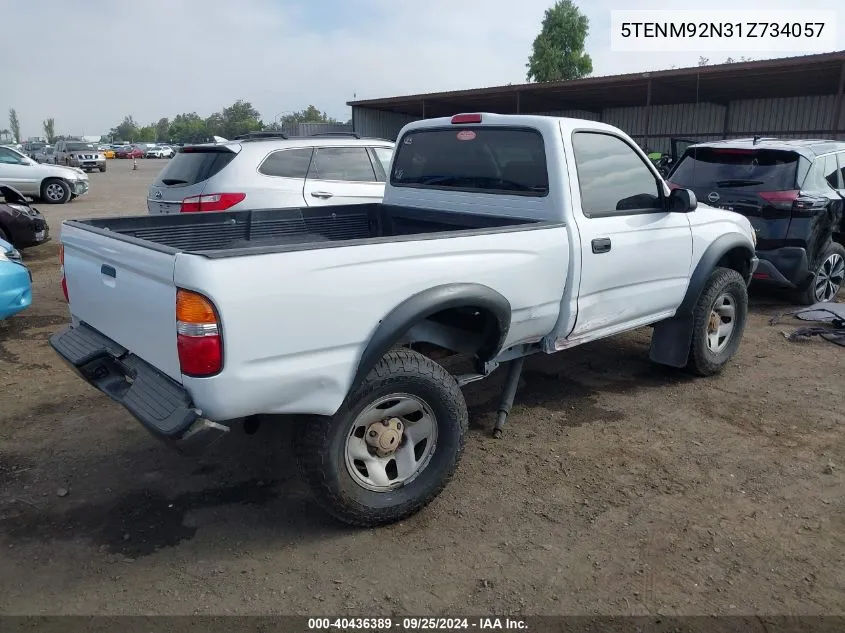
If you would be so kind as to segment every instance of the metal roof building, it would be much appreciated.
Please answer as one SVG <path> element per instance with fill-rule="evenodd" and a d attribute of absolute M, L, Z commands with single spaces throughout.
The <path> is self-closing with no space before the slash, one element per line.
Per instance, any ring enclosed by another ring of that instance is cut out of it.
<path fill-rule="evenodd" d="M 845 138 L 845 104 L 842 97 L 845 84 L 845 50 L 829 53 L 787 58 L 588 78 L 561 82 L 535 83 L 354 101 L 348 103 L 352 108 L 353 130 L 361 135 L 395 139 L 403 125 L 414 120 L 471 112 L 538 114 L 582 118 L 601 121 L 620 127 L 643 146 L 662 151 L 668 151 L 670 137 L 681 137 L 705 140 L 763 135 L 790 138 L 806 137 Z"/>

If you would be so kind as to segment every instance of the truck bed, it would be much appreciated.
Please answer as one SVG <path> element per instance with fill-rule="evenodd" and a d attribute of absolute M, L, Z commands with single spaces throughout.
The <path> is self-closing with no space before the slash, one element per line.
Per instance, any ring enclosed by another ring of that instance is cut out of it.
<path fill-rule="evenodd" d="M 410 239 L 421 239 L 538 228 L 549 223 L 527 218 L 511 218 L 477 214 L 448 212 L 377 203 L 371 204 L 199 213 L 170 215 L 117 217 L 72 221 L 65 223 L 167 253 L 186 252 L 213 258 L 353 245 L 387 241 L 392 242 Z"/>

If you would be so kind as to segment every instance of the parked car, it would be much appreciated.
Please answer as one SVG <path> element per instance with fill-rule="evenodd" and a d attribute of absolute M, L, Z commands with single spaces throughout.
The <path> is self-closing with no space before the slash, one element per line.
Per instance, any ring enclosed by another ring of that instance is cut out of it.
<path fill-rule="evenodd" d="M 11 186 L 28 196 L 37 198 L 48 204 L 62 204 L 88 192 L 89 184 L 88 176 L 82 169 L 57 165 L 41 164 L 13 149 L 0 147 L 0 183 Z"/>
<path fill-rule="evenodd" d="M 23 144 L 23 153 L 24 153 L 31 158 L 35 159 L 36 155 L 44 149 L 49 143 L 38 141 L 31 141 Z"/>
<path fill-rule="evenodd" d="M 99 146 L 98 149 L 104 156 L 107 159 L 115 159 L 115 153 L 113 149 L 109 146 Z"/>
<path fill-rule="evenodd" d="M 0 238 L 0 320 L 7 318 L 24 310 L 32 304 L 32 279 L 30 271 L 23 263 L 19 252 L 8 242 Z"/>
<path fill-rule="evenodd" d="M 46 221 L 38 210 L 30 204 L 21 192 L 10 186 L 0 185 L 0 239 L 9 242 L 19 249 L 44 243 L 50 240 L 49 227 Z"/>
<path fill-rule="evenodd" d="M 106 159 L 103 153 L 98 150 L 98 144 L 81 141 L 73 141 L 61 140 L 56 143 L 53 159 L 54 164 L 63 164 L 67 166 L 79 167 L 86 171 L 90 171 L 97 169 L 101 172 L 105 172 L 107 168 Z"/>
<path fill-rule="evenodd" d="M 145 154 L 145 158 L 173 158 L 174 152 L 172 148 L 168 146 L 156 146 L 147 150 Z"/>
<path fill-rule="evenodd" d="M 115 151 L 115 157 L 119 159 L 132 159 L 143 158 L 146 151 L 136 146 L 124 146 Z"/>
<path fill-rule="evenodd" d="M 753 138 L 701 143 L 690 146 L 669 176 L 670 185 L 692 189 L 699 198 L 707 200 L 711 205 L 735 211 L 749 218 L 759 237 L 757 252 L 760 264 L 754 276 L 755 282 L 791 289 L 797 303 L 806 305 L 834 300 L 842 286 L 845 273 L 845 142 L 813 139 L 795 140 Z"/>
<path fill-rule="evenodd" d="M 54 154 L 54 147 L 50 145 L 46 145 L 37 151 L 31 156 L 36 162 L 41 163 L 53 163 L 52 158 Z"/>
<path fill-rule="evenodd" d="M 445 487 L 460 460 L 467 433 L 467 406 L 459 386 L 482 378 L 512 360 L 495 430 L 499 432 L 513 401 L 524 356 L 558 351 L 652 324 L 651 360 L 705 376 L 720 372 L 739 348 L 747 317 L 747 285 L 756 266 L 752 225 L 742 215 L 700 205 L 688 189 L 670 190 L 641 149 L 621 130 L 599 122 L 542 116 L 465 114 L 413 122 L 401 129 L 382 203 L 204 213 L 63 221 L 63 278 L 72 323 L 50 337 L 51 346 L 87 381 L 124 406 L 155 436 L 178 445 L 201 445 L 246 420 L 251 428 L 262 414 L 289 415 L 301 425 L 296 446 L 305 477 L 321 505 L 343 521 L 368 527 L 400 520 L 421 509 Z M 323 147 L 307 138 L 283 149 L 264 141 L 206 147 L 180 155 L 184 180 L 247 157 L 241 170 L 274 156 L 268 166 L 301 176 Z M 472 362 L 468 372 L 453 376 L 432 357 L 455 353 Z M 335 147 L 363 150 L 373 170 L 378 164 L 368 140 Z"/>
<path fill-rule="evenodd" d="M 379 202 L 383 196 L 386 171 L 393 153 L 393 142 L 376 139 L 363 139 L 354 135 L 341 135 L 288 138 L 280 134 L 260 133 L 226 142 L 182 147 L 159 175 L 149 189 L 147 204 L 150 214 L 349 204 Z"/>

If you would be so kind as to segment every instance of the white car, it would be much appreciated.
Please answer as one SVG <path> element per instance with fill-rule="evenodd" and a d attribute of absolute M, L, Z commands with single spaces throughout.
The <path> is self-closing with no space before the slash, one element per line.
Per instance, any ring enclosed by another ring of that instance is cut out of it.
<path fill-rule="evenodd" d="M 86 194 L 89 189 L 89 180 L 87 175 L 82 169 L 58 165 L 42 164 L 9 147 L 0 147 L 0 184 L 12 186 L 25 195 L 35 198 L 40 198 L 42 202 L 50 204 L 60 204 L 65 203 L 78 196 Z"/>
<path fill-rule="evenodd" d="M 699 204 L 689 189 L 670 189 L 644 152 L 620 129 L 593 121 L 541 116 L 466 114 L 411 122 L 400 131 L 382 203 L 289 209 L 260 209 L 206 214 L 116 217 L 62 223 L 64 277 L 72 324 L 50 337 L 52 346 L 85 380 L 128 409 L 154 436 L 181 445 L 210 440 L 245 421 L 250 429 L 260 420 L 300 425 L 296 448 L 305 477 L 319 503 L 341 521 L 371 527 L 409 517 L 437 496 L 453 475 L 467 439 L 468 411 L 460 386 L 484 378 L 506 362 L 510 368 L 494 432 L 499 434 L 514 397 L 524 356 L 557 352 L 643 326 L 653 326 L 650 358 L 704 377 L 720 372 L 739 349 L 747 317 L 747 288 L 757 264 L 754 233 L 747 217 Z M 442 364 L 438 359 L 451 354 L 463 362 Z"/>
<path fill-rule="evenodd" d="M 174 152 L 172 148 L 168 146 L 156 146 L 158 147 L 149 148 L 145 153 L 145 158 L 173 158 Z"/>
<path fill-rule="evenodd" d="M 164 214 L 289 207 L 311 207 L 381 202 L 387 170 L 395 144 L 386 140 L 361 138 L 354 134 L 320 134 L 307 137 L 291 137 L 271 132 L 259 132 L 224 141 L 181 148 L 160 173 L 149 189 L 147 200 L 148 212 L 153 215 Z"/>

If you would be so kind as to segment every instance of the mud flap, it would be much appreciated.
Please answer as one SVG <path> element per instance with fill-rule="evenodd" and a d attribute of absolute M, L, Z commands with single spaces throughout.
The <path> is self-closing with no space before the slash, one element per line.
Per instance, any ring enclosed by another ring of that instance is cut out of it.
<path fill-rule="evenodd" d="M 688 359 L 693 337 L 693 317 L 674 317 L 658 323 L 654 326 L 649 356 L 653 362 L 671 367 L 682 368 L 686 366 Z"/>

